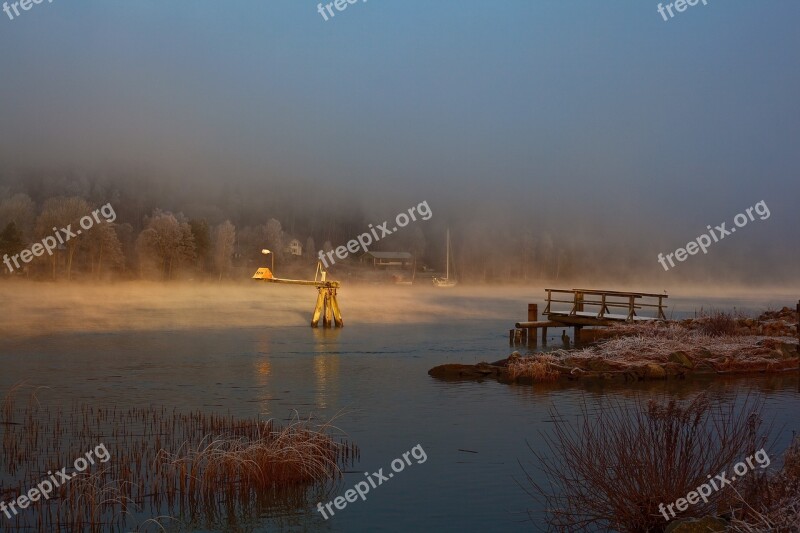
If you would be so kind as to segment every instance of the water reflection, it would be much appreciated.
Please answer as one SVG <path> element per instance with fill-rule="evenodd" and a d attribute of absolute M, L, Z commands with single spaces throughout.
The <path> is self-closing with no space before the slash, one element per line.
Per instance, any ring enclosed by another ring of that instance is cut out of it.
<path fill-rule="evenodd" d="M 318 354 L 314 356 L 313 362 L 315 379 L 315 401 L 318 408 L 326 409 L 331 405 L 338 405 L 339 400 L 340 357 L 338 349 L 338 339 L 341 333 L 340 329 L 315 328 L 313 332 L 315 341 L 315 350 Z"/>
<path fill-rule="evenodd" d="M 265 331 L 259 331 L 255 337 L 255 346 L 256 356 L 253 362 L 255 383 L 263 390 L 260 404 L 262 413 L 268 416 L 271 412 L 270 407 L 271 395 L 270 379 L 273 372 L 272 363 L 270 359 L 271 355 L 271 342 L 270 335 Z"/>

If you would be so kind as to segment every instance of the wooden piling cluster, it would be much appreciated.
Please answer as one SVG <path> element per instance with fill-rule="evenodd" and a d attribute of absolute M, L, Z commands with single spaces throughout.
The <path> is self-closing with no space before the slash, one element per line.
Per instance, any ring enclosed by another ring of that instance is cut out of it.
<path fill-rule="evenodd" d="M 343 318 L 338 304 L 337 295 L 338 284 L 334 286 L 330 282 L 328 285 L 318 287 L 319 294 L 312 317 L 311 323 L 311 327 L 317 328 L 321 317 L 322 317 L 324 328 L 331 328 L 334 323 L 336 327 L 343 327 Z"/>
<path fill-rule="evenodd" d="M 547 328 L 558 326 L 559 322 L 547 321 L 538 321 L 538 304 L 532 303 L 528 303 L 528 320 L 525 322 L 515 323 L 515 329 L 509 330 L 509 340 L 511 345 L 519 345 L 534 346 L 538 344 L 538 329 L 542 328 L 542 344 L 547 345 Z"/>

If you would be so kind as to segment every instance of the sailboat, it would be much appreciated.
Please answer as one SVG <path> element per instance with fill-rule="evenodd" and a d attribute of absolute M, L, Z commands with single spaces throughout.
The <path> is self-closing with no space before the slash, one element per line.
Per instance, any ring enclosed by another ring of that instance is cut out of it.
<path fill-rule="evenodd" d="M 458 282 L 454 279 L 450 279 L 450 256 L 451 250 L 449 229 L 447 230 L 446 245 L 447 260 L 446 269 L 446 276 L 443 278 L 438 278 L 434 277 L 433 282 L 434 286 L 442 288 L 449 288 L 454 287 Z"/>

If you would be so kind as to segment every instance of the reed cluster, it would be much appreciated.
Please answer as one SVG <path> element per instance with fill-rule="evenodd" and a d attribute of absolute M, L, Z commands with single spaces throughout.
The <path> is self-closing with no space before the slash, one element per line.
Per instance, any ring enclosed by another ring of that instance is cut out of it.
<path fill-rule="evenodd" d="M 36 485 L 51 471 L 55 472 L 66 466 L 71 471 L 72 460 L 103 441 L 112 457 L 60 486 L 47 501 L 39 501 L 10 520 L 0 515 L 3 530 L 76 531 L 131 531 L 131 522 L 159 526 L 146 518 L 167 516 L 184 523 L 219 523 L 242 520 L 242 516 L 273 508 L 302 512 L 341 475 L 341 468 L 357 459 L 359 450 L 331 425 L 314 426 L 310 420 L 296 419 L 283 427 L 270 420 L 238 418 L 234 416 L 200 412 L 183 413 L 164 407 L 99 407 L 82 404 L 54 408 L 40 404 L 34 394 L 27 402 L 17 403 L 18 390 L 10 392 L 0 404 L 0 431 L 2 435 L 2 454 L 0 466 L 0 501 L 10 501 Z"/>
<path fill-rule="evenodd" d="M 507 366 L 508 374 L 509 379 L 513 381 L 521 377 L 525 377 L 529 378 L 534 382 L 549 382 L 556 381 L 560 378 L 561 374 L 558 370 L 554 369 L 552 365 L 557 362 L 557 359 L 547 353 L 523 358 L 521 357 L 509 358 Z"/>
<path fill-rule="evenodd" d="M 800 438 L 796 437 L 784 455 L 783 469 L 778 473 L 753 480 L 736 497 L 738 508 L 728 530 L 733 533 L 759 533 L 764 531 L 789 532 L 800 530 Z"/>
<path fill-rule="evenodd" d="M 709 476 L 722 472 L 732 464 L 763 446 L 763 439 L 759 435 L 761 400 L 737 399 L 726 404 L 711 401 L 705 394 L 683 404 L 673 400 L 665 403 L 641 402 L 634 409 L 618 401 L 597 410 L 584 405 L 577 424 L 553 411 L 553 433 L 543 435 L 547 452 L 533 452 L 546 481 L 526 471 L 529 493 L 544 510 L 547 522 L 552 529 L 562 531 L 616 530 L 621 532 L 664 531 L 667 525 L 658 504 L 677 500 L 707 481 Z M 724 501 L 721 493 L 715 493 L 708 502 L 695 505 L 679 517 L 700 517 L 729 513 L 742 505 Z"/>

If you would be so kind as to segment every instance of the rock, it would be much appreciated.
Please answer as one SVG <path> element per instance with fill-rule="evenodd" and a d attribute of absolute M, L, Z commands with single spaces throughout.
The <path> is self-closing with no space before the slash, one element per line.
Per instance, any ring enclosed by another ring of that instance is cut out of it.
<path fill-rule="evenodd" d="M 685 378 L 687 373 L 687 368 L 679 364 L 670 362 L 662 365 L 668 377 Z"/>
<path fill-rule="evenodd" d="M 600 372 L 606 372 L 618 370 L 618 368 L 611 364 L 607 361 L 602 358 L 597 357 L 586 360 L 586 368 L 593 371 Z"/>
<path fill-rule="evenodd" d="M 699 347 L 695 352 L 695 357 L 701 359 L 713 359 L 715 356 L 711 351 L 704 347 Z"/>
<path fill-rule="evenodd" d="M 661 366 L 657 364 L 653 363 L 646 364 L 646 377 L 650 379 L 666 379 L 667 373 L 665 369 Z"/>
<path fill-rule="evenodd" d="M 496 361 L 488 364 L 488 365 L 499 367 L 507 367 L 512 361 L 522 359 L 521 354 L 517 351 L 513 351 L 507 358 Z"/>
<path fill-rule="evenodd" d="M 695 367 L 694 363 L 685 351 L 677 351 L 670 354 L 668 358 L 670 362 L 676 363 L 690 369 Z"/>
<path fill-rule="evenodd" d="M 669 524 L 664 533 L 698 533 L 721 532 L 726 530 L 727 524 L 723 519 L 709 516 L 701 519 L 687 519 L 675 521 Z"/>
<path fill-rule="evenodd" d="M 777 349 L 773 349 L 772 351 L 771 349 L 768 355 L 767 354 L 768 358 L 779 360 L 783 360 L 784 359 L 784 355 L 782 351 Z"/>
<path fill-rule="evenodd" d="M 499 375 L 501 368 L 496 366 L 490 365 L 486 363 L 479 363 L 476 365 L 450 364 L 440 365 L 429 370 L 428 374 L 435 378 L 446 379 L 481 379 L 487 377 L 496 377 Z"/>
<path fill-rule="evenodd" d="M 800 357 L 800 353 L 798 351 L 798 347 L 799 345 L 781 342 L 777 347 L 777 350 L 780 351 L 784 359 L 788 359 Z"/>

